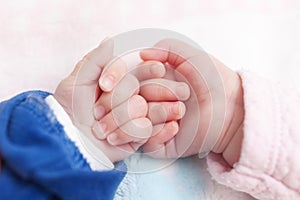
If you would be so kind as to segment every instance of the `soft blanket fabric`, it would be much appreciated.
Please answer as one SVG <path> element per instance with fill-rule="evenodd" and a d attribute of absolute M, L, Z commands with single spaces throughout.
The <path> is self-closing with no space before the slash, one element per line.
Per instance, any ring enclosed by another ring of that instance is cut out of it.
<path fill-rule="evenodd" d="M 115 199 L 120 200 L 126 199 L 139 200 L 166 199 L 179 200 L 185 199 L 192 200 L 200 199 L 209 200 L 209 199 L 216 200 L 224 199 L 225 200 L 251 200 L 255 199 L 247 194 L 235 191 L 227 187 L 218 184 L 212 180 L 210 175 L 207 170 L 206 159 L 201 160 L 196 156 L 187 158 L 181 159 L 159 170 L 152 171 L 148 173 L 139 174 L 129 173 L 140 163 L 146 163 L 149 168 L 157 166 L 160 161 L 147 157 L 131 157 L 125 160 L 129 171 L 119 187 L 116 194 Z"/>

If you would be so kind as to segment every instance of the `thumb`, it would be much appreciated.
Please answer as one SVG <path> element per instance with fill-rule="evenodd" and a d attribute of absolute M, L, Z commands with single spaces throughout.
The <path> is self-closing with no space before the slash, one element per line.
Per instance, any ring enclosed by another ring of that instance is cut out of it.
<path fill-rule="evenodd" d="M 185 61 L 194 56 L 199 54 L 199 49 L 184 42 L 176 39 L 164 39 L 155 44 L 153 48 L 147 49 L 140 52 L 140 57 L 145 61 L 150 60 L 154 60 L 159 61 L 163 63 L 167 62 L 169 63 L 176 68 L 177 67 Z"/>

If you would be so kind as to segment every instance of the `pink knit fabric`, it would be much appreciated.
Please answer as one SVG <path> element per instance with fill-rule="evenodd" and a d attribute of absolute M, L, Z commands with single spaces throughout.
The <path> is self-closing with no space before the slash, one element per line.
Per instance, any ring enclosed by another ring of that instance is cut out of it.
<path fill-rule="evenodd" d="M 300 150 L 300 96 L 298 92 L 283 90 L 278 86 L 268 82 L 261 78 L 248 72 L 240 72 L 243 83 L 245 108 L 244 135 L 240 159 L 231 169 L 223 159 L 221 155 L 211 154 L 208 157 L 208 165 L 210 173 L 216 181 L 235 190 L 242 191 L 247 193 L 258 199 L 300 199 L 300 157 L 296 155 Z"/>

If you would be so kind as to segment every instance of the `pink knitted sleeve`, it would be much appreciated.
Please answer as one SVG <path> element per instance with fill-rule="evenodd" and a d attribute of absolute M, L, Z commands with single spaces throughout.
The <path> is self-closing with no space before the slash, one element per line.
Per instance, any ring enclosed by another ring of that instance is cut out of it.
<path fill-rule="evenodd" d="M 245 192 L 258 199 L 300 199 L 300 156 L 296 154 L 300 153 L 300 93 L 295 91 L 287 91 L 255 75 L 248 72 L 239 72 L 243 82 L 245 110 L 244 133 L 240 159 L 232 168 L 223 160 L 222 155 L 211 153 L 207 158 L 209 170 L 213 178 L 218 182 L 234 189 Z"/>

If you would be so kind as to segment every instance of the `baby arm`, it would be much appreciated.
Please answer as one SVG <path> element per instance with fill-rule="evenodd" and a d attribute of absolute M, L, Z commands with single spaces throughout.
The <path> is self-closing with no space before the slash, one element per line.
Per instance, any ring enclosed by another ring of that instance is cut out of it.
<path fill-rule="evenodd" d="M 221 92 L 216 86 L 220 85 L 225 93 L 225 113 L 224 123 L 218 138 L 211 143 L 216 145 L 211 146 L 212 152 L 208 156 L 208 168 L 213 177 L 220 183 L 239 191 L 243 191 L 259 199 L 300 199 L 299 178 L 300 161 L 294 153 L 300 151 L 299 142 L 299 124 L 300 112 L 298 104 L 300 97 L 299 93 L 281 89 L 279 86 L 270 83 L 248 72 L 236 73 L 211 56 L 182 42 L 174 40 L 165 40 L 160 42 L 155 46 L 171 51 L 148 50 L 141 53 L 143 60 L 153 60 L 171 63 L 175 69 L 190 81 L 191 90 L 195 91 L 198 102 L 193 102 L 198 105 L 205 118 L 210 116 L 210 112 L 205 112 L 210 104 L 204 104 L 208 96 L 200 92 L 207 91 L 211 94 L 210 98 L 219 97 L 215 100 L 222 99 Z M 193 144 L 201 151 L 204 137 L 196 137 L 192 146 L 187 148 L 189 153 L 193 155 Z M 179 130 L 176 143 L 184 143 L 183 137 L 178 137 L 181 134 L 188 137 L 187 132 L 183 133 Z M 185 123 L 184 118 L 190 116 L 187 112 L 180 125 L 180 129 L 184 129 Z M 199 127 L 205 129 L 205 120 L 202 116 Z M 222 79 L 222 85 L 214 84 L 219 75 Z M 195 110 L 192 104 L 186 103 L 187 110 Z M 212 72 L 212 68 L 216 68 L 218 73 L 205 73 Z M 203 83 L 203 77 L 207 77 L 205 87 Z M 207 131 L 208 137 L 215 132 Z M 148 148 L 152 148 L 153 144 L 147 143 Z M 217 109 L 217 112 L 224 112 L 224 109 Z M 200 130 L 197 134 L 204 134 Z"/>

